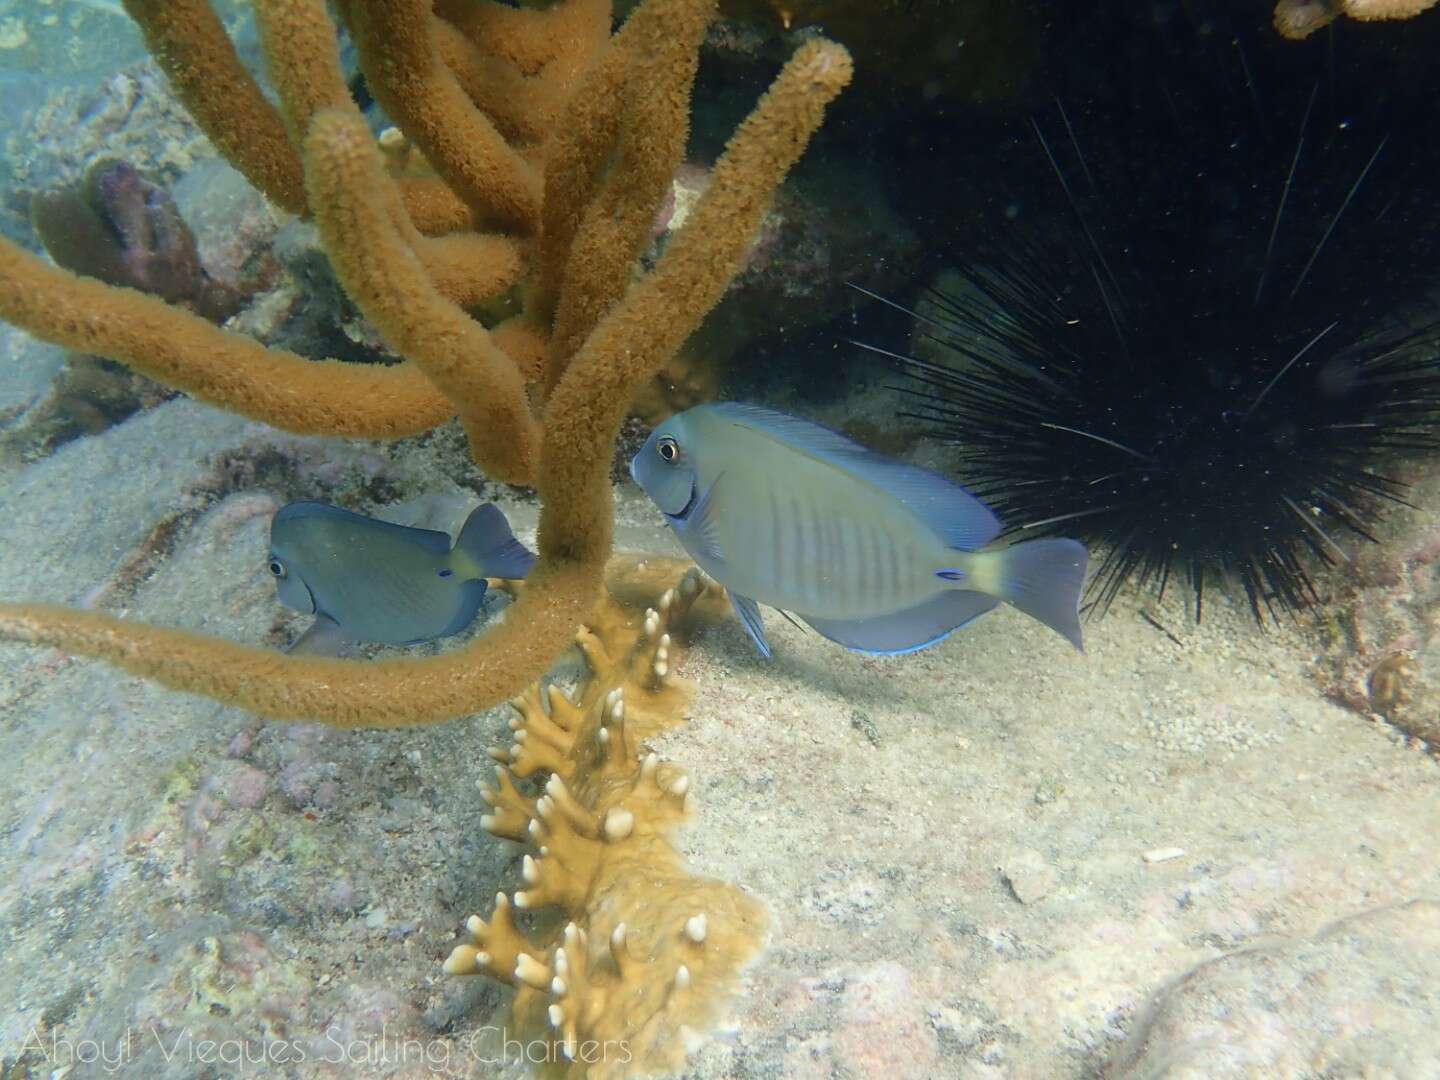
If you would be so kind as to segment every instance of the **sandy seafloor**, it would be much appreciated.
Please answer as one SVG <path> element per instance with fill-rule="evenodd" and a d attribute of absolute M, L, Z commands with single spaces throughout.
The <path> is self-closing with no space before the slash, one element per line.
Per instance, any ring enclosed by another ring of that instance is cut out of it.
<path fill-rule="evenodd" d="M 1200 627 L 1163 608 L 1178 645 L 1138 616 L 1148 599 L 1124 594 L 1106 619 L 1088 625 L 1086 655 L 1008 609 L 924 653 L 890 660 L 853 655 L 769 615 L 775 660 L 762 663 L 733 621 L 706 634 L 687 654 L 680 672 L 698 686 L 689 719 L 656 747 L 689 769 L 699 808 L 680 841 L 694 870 L 739 884 L 770 907 L 769 936 L 724 1027 L 700 1043 L 686 1069 L 694 1077 L 1440 1076 L 1440 766 L 1385 726 L 1324 701 L 1308 671 L 1314 649 L 1305 625 L 1259 633 L 1245 608 L 1214 596 Z M 490 774 L 485 749 L 505 740 L 507 707 L 424 731 L 342 733 L 254 717 L 42 648 L 0 647 L 0 745 L 7 794 L 0 806 L 0 1072 L 5 1076 L 525 1076 L 495 1045 L 509 998 L 489 981 L 449 979 L 439 968 L 465 918 L 518 885 L 521 849 L 483 833 L 477 779 Z M 0 597 L 106 605 L 138 618 L 256 643 L 304 623 L 281 620 L 264 563 L 268 517 L 280 498 L 246 463 L 295 458 L 295 484 L 335 490 L 380 475 L 402 492 L 448 494 L 452 528 L 471 503 L 427 449 L 292 438 L 180 399 L 0 478 Z M 220 455 L 231 494 L 180 527 L 171 553 L 148 566 L 132 593 L 114 586 L 117 570 L 160 520 L 215 484 Z M 647 501 L 628 483 L 617 489 L 620 547 L 679 553 Z M 287 1066 L 205 1063 L 206 1040 L 256 1055 L 268 1041 L 290 1047 Z M 1435 527 L 1434 484 L 1391 527 L 1412 535 Z M 505 490 L 496 493 L 523 538 L 533 539 L 536 504 Z M 33 366 L 43 354 L 6 330 L 5 347 Z"/>

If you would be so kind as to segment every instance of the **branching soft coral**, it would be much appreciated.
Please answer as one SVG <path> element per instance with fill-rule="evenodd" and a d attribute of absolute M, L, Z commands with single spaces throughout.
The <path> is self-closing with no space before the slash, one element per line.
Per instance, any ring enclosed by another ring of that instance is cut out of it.
<path fill-rule="evenodd" d="M 0 604 L 0 637 L 51 645 L 272 717 L 313 719 L 346 726 L 406 726 L 453 718 L 504 700 L 538 678 L 570 641 L 596 600 L 611 541 L 610 457 L 630 397 L 683 343 L 734 276 L 773 194 L 851 75 L 846 51 L 821 39 L 802 46 L 731 140 L 702 202 L 651 273 L 633 284 L 629 275 L 659 199 L 683 151 L 698 50 L 715 0 L 646 0 L 611 37 L 606 3 L 572 0 L 535 12 L 489 2 L 428 4 L 420 0 L 348 0 L 338 6 L 357 42 L 368 79 L 428 166 L 389 172 L 341 78 L 335 35 L 321 0 L 257 0 L 256 9 L 280 109 L 269 104 L 239 63 L 213 12 L 201 1 L 126 0 L 161 65 L 212 141 L 279 207 L 314 218 L 341 283 L 406 363 L 389 369 L 313 362 L 224 331 L 148 296 L 72 275 L 0 240 L 0 316 L 42 338 L 114 359 L 211 403 L 294 432 L 393 438 L 425 430 L 458 413 L 477 464 L 497 480 L 535 484 L 542 498 L 538 564 L 501 625 L 462 648 L 437 657 L 364 662 L 293 656 L 91 613 L 38 605 Z M 463 307 L 519 281 L 526 287 L 523 313 L 488 332 Z"/>

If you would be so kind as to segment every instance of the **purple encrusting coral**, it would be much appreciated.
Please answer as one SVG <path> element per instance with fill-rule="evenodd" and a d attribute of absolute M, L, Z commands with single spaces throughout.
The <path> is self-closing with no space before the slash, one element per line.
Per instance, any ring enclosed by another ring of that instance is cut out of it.
<path fill-rule="evenodd" d="M 130 163 L 104 159 L 92 165 L 80 184 L 32 196 L 31 221 L 50 255 L 63 267 L 112 284 L 129 286 L 185 306 L 218 323 L 237 311 L 244 301 L 244 293 L 211 277 L 200 262 L 195 239 L 182 219 L 168 190 L 148 181 Z"/>
<path fill-rule="evenodd" d="M 200 247 L 169 189 L 150 180 L 128 162 L 101 158 L 93 163 L 76 183 L 33 194 L 29 199 L 32 227 L 55 263 L 79 274 L 156 295 L 219 324 L 237 313 L 269 274 L 246 272 L 242 253 L 258 245 L 256 228 L 228 227 L 231 255 L 240 262 L 225 265 L 233 282 L 211 276 L 200 255 Z M 33 461 L 76 437 L 96 433 L 172 396 L 170 389 L 105 358 L 73 353 L 68 355 L 48 394 L 0 436 L 0 457 Z"/>

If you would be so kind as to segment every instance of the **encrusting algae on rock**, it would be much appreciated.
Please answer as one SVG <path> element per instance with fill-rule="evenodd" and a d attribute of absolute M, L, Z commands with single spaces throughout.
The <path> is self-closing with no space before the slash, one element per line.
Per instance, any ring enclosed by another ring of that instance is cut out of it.
<path fill-rule="evenodd" d="M 683 1061 L 687 1029 L 704 1029 L 733 990 L 738 969 L 757 949 L 765 920 L 761 903 L 729 885 L 685 871 L 669 836 L 692 807 L 689 776 L 645 749 L 646 740 L 677 724 L 692 688 L 673 674 L 680 633 L 695 618 L 725 618 L 724 590 L 675 559 L 612 562 L 609 594 L 576 639 L 587 670 L 572 694 L 539 682 L 514 701 L 513 745 L 492 751 L 497 764 L 494 785 L 482 789 L 493 810 L 482 823 L 495 836 L 536 846 L 539 855 L 523 857 L 524 887 L 510 899 L 499 893 L 489 921 L 473 915 L 466 924 L 471 940 L 454 948 L 444 970 L 457 975 L 483 973 L 515 987 L 514 1018 L 524 1038 L 545 1038 L 553 1052 L 544 1057 L 572 1076 L 600 1077 L 678 1067 Z M 565 921 L 530 936 L 516 926 L 514 910 L 555 909 Z M 680 580 L 661 594 L 658 606 L 641 610 L 633 598 L 655 596 L 658 581 Z M 549 776 L 534 799 L 516 786 L 540 774 Z"/>

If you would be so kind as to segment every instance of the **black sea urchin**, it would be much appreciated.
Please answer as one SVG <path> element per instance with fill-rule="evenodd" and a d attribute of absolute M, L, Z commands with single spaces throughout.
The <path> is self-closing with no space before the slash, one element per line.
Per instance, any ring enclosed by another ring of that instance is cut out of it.
<path fill-rule="evenodd" d="M 1196 102 L 1156 92 L 1158 106 L 1088 107 L 1035 124 L 1036 156 L 1046 161 L 1067 221 L 1010 223 L 950 287 L 932 289 L 916 306 L 930 341 L 919 356 L 890 355 L 913 380 L 906 416 L 961 447 L 961 479 L 989 502 L 1016 537 L 1074 535 L 1104 552 L 1089 597 L 1103 611 L 1128 577 L 1163 589 L 1175 573 L 1187 576 L 1199 619 L 1206 584 L 1221 576 L 1240 581 L 1257 618 L 1303 607 L 1317 598 L 1309 567 L 1343 558 L 1342 533 L 1367 536 L 1378 504 L 1403 500 L 1405 486 L 1387 473 L 1387 454 L 1440 449 L 1440 320 L 1419 286 L 1435 285 L 1436 170 L 1432 118 L 1364 125 L 1337 111 L 1328 94 L 1307 89 L 1289 110 L 1284 138 L 1243 88 L 1236 99 Z"/>

